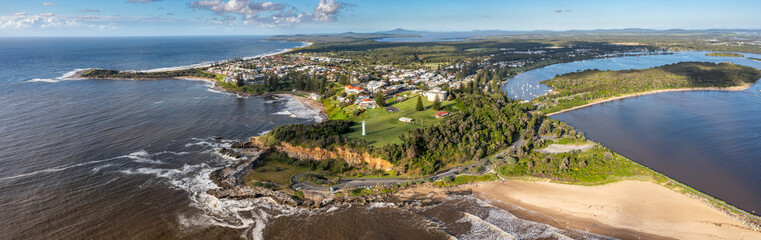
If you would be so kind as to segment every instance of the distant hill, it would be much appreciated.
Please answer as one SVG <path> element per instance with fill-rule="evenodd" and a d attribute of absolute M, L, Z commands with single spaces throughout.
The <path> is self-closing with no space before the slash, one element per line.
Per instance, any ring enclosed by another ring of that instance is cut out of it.
<path fill-rule="evenodd" d="M 636 28 L 616 29 L 574 30 L 561 31 L 543 30 L 521 31 L 491 30 L 449 31 L 428 31 L 410 30 L 401 28 L 397 28 L 392 30 L 366 33 L 347 32 L 343 33 L 309 34 L 287 35 L 281 35 L 270 37 L 269 40 L 277 41 L 308 42 L 318 43 L 323 42 L 348 42 L 360 40 L 379 40 L 385 38 L 419 39 L 416 41 L 431 41 L 484 38 L 503 36 L 538 35 L 558 35 L 581 34 L 722 34 L 739 33 L 757 35 L 761 35 L 761 30 L 737 29 L 716 29 L 694 30 L 676 29 L 660 30 Z"/>

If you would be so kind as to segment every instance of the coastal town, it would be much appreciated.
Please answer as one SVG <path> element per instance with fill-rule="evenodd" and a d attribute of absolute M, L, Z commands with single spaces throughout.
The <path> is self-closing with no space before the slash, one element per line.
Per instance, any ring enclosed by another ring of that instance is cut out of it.
<path fill-rule="evenodd" d="M 309 98 L 316 101 L 321 101 L 325 98 L 347 106 L 354 106 L 358 109 L 369 109 L 380 107 L 377 101 L 379 96 L 399 102 L 403 101 L 412 96 L 421 96 L 429 102 L 448 100 L 447 92 L 451 89 L 459 89 L 475 80 L 486 81 L 497 80 L 482 88 L 494 91 L 511 76 L 528 67 L 542 66 L 542 62 L 561 61 L 573 59 L 604 58 L 653 54 L 661 54 L 648 47 L 630 47 L 612 50 L 593 48 L 565 48 L 551 46 L 525 50 L 516 50 L 512 48 L 500 48 L 498 53 L 491 54 L 476 62 L 471 61 L 446 65 L 441 64 L 420 66 L 414 69 L 382 64 L 368 65 L 354 59 L 323 56 L 319 54 L 300 53 L 290 53 L 247 59 L 235 59 L 211 65 L 206 71 L 222 76 L 220 82 L 232 85 L 242 86 L 246 85 L 253 86 L 266 84 L 267 77 L 287 78 L 291 74 L 301 74 L 313 79 L 319 79 L 339 86 L 340 93 L 316 93 L 310 90 Z M 477 75 L 479 71 L 483 72 L 492 71 L 499 76 L 494 77 Z M 499 60 L 501 56 L 512 56 L 506 60 Z M 515 59 L 513 55 L 520 55 L 522 59 Z M 435 115 L 439 119 L 443 114 Z M 405 119 L 400 121 L 410 121 Z"/>

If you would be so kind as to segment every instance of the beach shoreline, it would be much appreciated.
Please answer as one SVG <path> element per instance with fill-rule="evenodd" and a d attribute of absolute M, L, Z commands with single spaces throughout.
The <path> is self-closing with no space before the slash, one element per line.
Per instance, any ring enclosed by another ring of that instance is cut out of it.
<path fill-rule="evenodd" d="M 638 93 L 628 94 L 616 97 L 608 98 L 595 101 L 579 106 L 574 107 L 547 114 L 545 116 L 551 116 L 562 113 L 592 106 L 599 104 L 630 98 L 661 93 L 670 92 L 702 91 L 742 91 L 750 88 L 754 84 L 745 84 L 745 85 L 722 88 L 716 87 L 705 87 L 687 88 L 667 89 L 663 89 L 644 92 Z"/>
<path fill-rule="evenodd" d="M 579 229 L 594 233 L 626 239 L 643 238 L 648 239 L 761 239 L 761 232 L 755 231 L 744 225 L 744 223 L 701 201 L 656 183 L 647 181 L 627 180 L 592 186 L 573 185 L 543 181 L 506 180 L 507 181 L 481 183 L 465 187 L 471 189 L 474 195 L 509 211 L 521 212 L 530 219 L 559 227 Z"/>
<path fill-rule="evenodd" d="M 324 104 L 318 101 L 316 101 L 306 97 L 300 96 L 295 93 L 276 93 L 275 96 L 286 97 L 290 97 L 295 99 L 302 103 L 303 105 L 316 113 L 320 114 L 320 116 L 324 119 L 328 119 L 327 111 L 326 110 Z"/>

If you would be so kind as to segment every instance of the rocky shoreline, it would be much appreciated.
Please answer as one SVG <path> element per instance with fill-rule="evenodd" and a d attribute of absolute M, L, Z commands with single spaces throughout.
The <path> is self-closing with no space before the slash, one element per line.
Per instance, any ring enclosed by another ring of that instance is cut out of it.
<path fill-rule="evenodd" d="M 446 197 L 452 195 L 469 195 L 473 193 L 469 190 L 453 189 L 444 189 L 417 191 L 424 188 L 432 188 L 428 186 L 411 186 L 395 192 L 359 196 L 341 195 L 312 191 L 303 191 L 303 199 L 283 192 L 263 187 L 245 185 L 242 179 L 249 171 L 253 169 L 256 163 L 274 149 L 260 144 L 255 141 L 232 144 L 231 149 L 224 148 L 219 151 L 226 156 L 239 159 L 239 162 L 231 166 L 222 168 L 214 171 L 210 174 L 210 178 L 219 188 L 206 191 L 207 193 L 218 198 L 238 199 L 257 198 L 269 198 L 279 204 L 311 209 L 343 204 L 356 204 L 363 205 L 375 203 L 388 203 L 400 207 L 417 207 L 434 205 L 439 203 Z"/>

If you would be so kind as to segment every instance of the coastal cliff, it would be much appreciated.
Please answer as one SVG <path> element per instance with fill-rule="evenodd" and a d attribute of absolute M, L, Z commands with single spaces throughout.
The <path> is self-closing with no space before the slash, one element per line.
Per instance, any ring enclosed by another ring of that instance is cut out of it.
<path fill-rule="evenodd" d="M 380 158 L 373 157 L 366 152 L 359 153 L 347 148 L 341 147 L 336 147 L 333 151 L 321 148 L 307 148 L 299 146 L 295 146 L 285 142 L 283 142 L 274 148 L 285 153 L 290 157 L 302 160 L 309 160 L 320 161 L 330 159 L 342 159 L 354 167 L 367 167 L 387 171 L 392 170 L 393 166 L 390 162 Z"/>
<path fill-rule="evenodd" d="M 337 147 L 333 150 L 326 149 L 317 147 L 313 148 L 308 148 L 299 146 L 295 146 L 286 142 L 281 142 L 273 145 L 276 150 L 286 153 L 290 157 L 302 160 L 322 161 L 329 159 L 341 159 L 355 167 L 364 167 L 387 171 L 393 169 L 393 165 L 389 161 L 372 156 L 366 152 L 358 152 L 349 148 L 341 147 Z M 259 137 L 252 137 L 249 142 L 243 144 L 254 146 L 261 148 L 270 148 L 259 141 Z"/>

